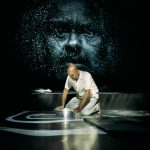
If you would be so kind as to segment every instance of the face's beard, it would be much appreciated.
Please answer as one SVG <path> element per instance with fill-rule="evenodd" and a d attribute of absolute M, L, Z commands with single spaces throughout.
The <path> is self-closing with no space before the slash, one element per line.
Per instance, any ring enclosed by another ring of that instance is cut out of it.
<path fill-rule="evenodd" d="M 66 73 L 67 67 L 68 67 L 70 63 L 76 64 L 79 69 L 84 70 L 89 70 L 87 69 L 92 67 L 90 67 L 90 63 L 86 57 L 86 55 L 82 55 L 83 51 L 80 55 L 76 56 L 75 56 L 72 54 L 68 54 L 66 53 L 62 56 L 54 56 L 53 54 L 52 64 L 53 68 L 52 66 L 54 72 L 55 72 L 56 77 L 60 80 L 64 80 L 66 77 Z"/>

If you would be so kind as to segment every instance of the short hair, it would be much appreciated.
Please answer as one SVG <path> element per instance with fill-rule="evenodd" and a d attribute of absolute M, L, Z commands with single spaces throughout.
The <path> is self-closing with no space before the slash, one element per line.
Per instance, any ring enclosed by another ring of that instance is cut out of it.
<path fill-rule="evenodd" d="M 77 65 L 72 63 L 69 63 L 68 66 L 69 67 L 73 66 L 71 67 L 77 67 Z"/>
<path fill-rule="evenodd" d="M 72 63 L 69 63 L 68 65 L 68 69 L 71 68 L 73 68 L 78 69 L 77 65 Z"/>

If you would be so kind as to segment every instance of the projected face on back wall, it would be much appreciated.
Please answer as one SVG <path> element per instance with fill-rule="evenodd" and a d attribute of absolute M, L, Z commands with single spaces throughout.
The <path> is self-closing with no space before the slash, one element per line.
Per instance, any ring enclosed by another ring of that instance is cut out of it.
<path fill-rule="evenodd" d="M 109 74 L 113 75 L 117 72 L 121 62 L 121 51 L 117 48 L 118 43 L 115 43 L 110 34 L 105 23 L 104 17 L 104 11 L 96 1 L 88 0 L 48 0 L 44 3 L 36 4 L 36 7 L 30 8 L 24 13 L 21 22 L 21 28 L 17 37 L 18 43 L 18 49 L 25 64 L 30 68 L 31 72 L 35 72 L 35 74 L 39 74 L 40 76 L 44 76 L 47 80 L 55 79 L 59 81 L 65 81 L 66 77 L 66 68 L 69 63 L 73 63 L 77 64 L 80 69 L 89 71 L 97 78 L 105 76 L 105 77 Z"/>

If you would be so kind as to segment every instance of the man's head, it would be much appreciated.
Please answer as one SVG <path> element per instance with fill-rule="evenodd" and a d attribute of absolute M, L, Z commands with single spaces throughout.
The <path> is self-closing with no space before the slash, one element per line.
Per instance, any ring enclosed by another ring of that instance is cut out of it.
<path fill-rule="evenodd" d="M 72 64 L 70 64 L 67 70 L 67 73 L 71 79 L 76 80 L 78 80 L 79 76 L 79 71 L 76 65 Z"/>

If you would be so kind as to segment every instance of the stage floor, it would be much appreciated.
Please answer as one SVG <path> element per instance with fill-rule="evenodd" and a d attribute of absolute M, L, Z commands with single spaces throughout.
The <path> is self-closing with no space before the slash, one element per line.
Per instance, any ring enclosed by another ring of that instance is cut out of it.
<path fill-rule="evenodd" d="M 90 116 L 86 117 L 85 116 L 77 115 L 73 117 L 67 119 L 57 115 L 55 111 L 25 111 L 18 112 L 0 113 L 0 146 L 1 144 L 0 150 L 61 150 L 113 150 L 111 149 L 118 150 L 141 149 L 145 149 L 149 146 L 150 138 L 149 134 L 140 134 L 143 132 L 134 133 L 130 134 L 124 134 L 124 132 L 119 132 L 119 134 L 111 134 L 110 130 L 106 130 L 106 127 L 110 129 L 108 125 L 100 127 L 93 123 L 92 120 L 97 120 L 96 123 L 101 122 L 98 125 L 104 124 L 103 120 L 104 118 L 106 122 L 106 115 L 102 120 L 101 114 L 94 114 Z M 113 120 L 109 120 L 109 124 L 113 124 Z M 115 125 L 115 129 L 119 129 L 119 126 Z M 131 129 L 126 126 L 127 128 L 122 129 Z M 150 128 L 147 128 L 148 133 Z M 145 133 L 146 129 L 145 128 L 144 133 Z M 107 120 L 108 122 L 108 115 Z"/>

